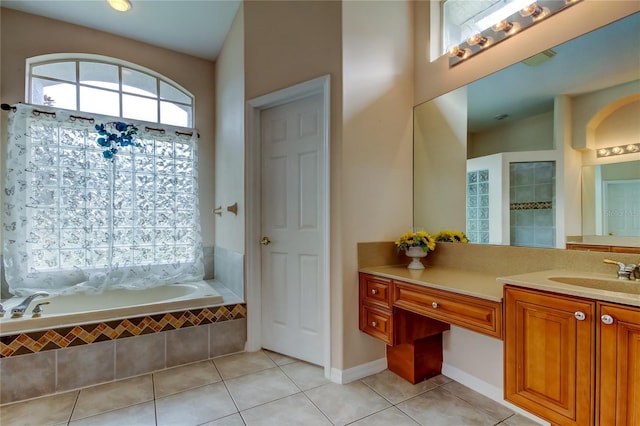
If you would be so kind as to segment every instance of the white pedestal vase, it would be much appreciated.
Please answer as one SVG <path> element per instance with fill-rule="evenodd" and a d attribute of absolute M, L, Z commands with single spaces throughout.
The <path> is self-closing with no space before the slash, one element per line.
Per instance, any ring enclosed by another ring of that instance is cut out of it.
<path fill-rule="evenodd" d="M 428 252 L 424 251 L 422 247 L 410 247 L 405 250 L 406 255 L 412 259 L 411 263 L 406 267 L 409 269 L 420 270 L 425 268 L 420 259 L 427 256 Z"/>

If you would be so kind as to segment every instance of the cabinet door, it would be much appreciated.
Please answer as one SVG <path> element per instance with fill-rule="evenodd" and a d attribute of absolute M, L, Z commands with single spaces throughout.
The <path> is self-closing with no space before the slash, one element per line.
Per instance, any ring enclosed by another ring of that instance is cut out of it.
<path fill-rule="evenodd" d="M 594 323 L 595 303 L 581 299 L 507 286 L 505 290 L 505 399 L 555 424 L 564 425 L 592 425 L 594 416 L 594 351 L 595 327 Z"/>
<path fill-rule="evenodd" d="M 359 278 L 359 293 L 360 301 L 381 307 L 390 310 L 392 305 L 391 298 L 391 280 L 367 274 L 360 273 Z"/>
<path fill-rule="evenodd" d="M 393 336 L 393 315 L 388 311 L 365 303 L 361 303 L 359 316 L 360 330 L 368 334 L 385 342 L 386 344 L 391 345 Z"/>
<path fill-rule="evenodd" d="M 597 425 L 640 425 L 640 309 L 604 303 L 599 303 L 598 309 L 600 318 L 598 329 L 599 346 L 597 376 L 598 404 L 596 409 Z"/>

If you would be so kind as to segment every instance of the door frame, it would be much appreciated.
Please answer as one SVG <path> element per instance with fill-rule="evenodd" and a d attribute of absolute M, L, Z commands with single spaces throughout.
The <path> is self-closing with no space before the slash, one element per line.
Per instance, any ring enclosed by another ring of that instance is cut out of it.
<path fill-rule="evenodd" d="M 325 210 L 324 237 L 325 242 L 323 267 L 325 280 L 322 293 L 322 313 L 321 322 L 323 326 L 323 363 L 325 377 L 330 378 L 331 364 L 330 356 L 331 352 L 330 283 L 330 152 L 330 75 L 326 75 L 246 101 L 246 129 L 247 141 L 245 159 L 246 222 L 245 237 L 246 256 L 245 265 L 247 314 L 247 351 L 261 350 L 261 267 L 262 261 L 260 240 L 261 236 L 261 220 L 262 216 L 261 203 L 261 124 L 260 119 L 262 110 L 288 103 L 319 93 L 323 94 L 324 128 L 324 138 L 321 150 L 325 158 L 325 168 L 321 171 L 325 188 L 323 200 Z"/>

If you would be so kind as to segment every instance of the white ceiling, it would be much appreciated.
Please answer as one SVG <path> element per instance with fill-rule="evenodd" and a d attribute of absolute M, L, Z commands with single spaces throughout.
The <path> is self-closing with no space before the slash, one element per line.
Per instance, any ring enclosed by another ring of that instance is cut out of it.
<path fill-rule="evenodd" d="M 132 8 L 127 12 L 118 12 L 110 8 L 106 0 L 0 0 L 0 6 L 100 30 L 210 60 L 216 59 L 242 0 L 131 0 Z"/>
<path fill-rule="evenodd" d="M 552 59 L 540 65 L 532 67 L 518 63 L 468 85 L 468 131 L 473 132 L 501 124 L 507 121 L 496 121 L 494 117 L 501 114 L 508 114 L 511 121 L 553 110 L 554 97 L 561 94 L 571 96 L 582 94 L 640 79 L 640 12 L 625 18 L 565 43 L 552 49 L 556 54 Z"/>

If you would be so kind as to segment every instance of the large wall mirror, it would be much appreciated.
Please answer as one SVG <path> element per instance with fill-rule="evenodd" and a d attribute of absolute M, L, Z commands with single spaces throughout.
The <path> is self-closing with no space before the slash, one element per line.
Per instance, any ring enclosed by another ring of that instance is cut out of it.
<path fill-rule="evenodd" d="M 428 223 L 437 223 L 466 231 L 473 243 L 564 248 L 571 242 L 640 248 L 640 50 L 640 13 L 636 13 L 483 78 L 453 92 L 414 107 L 414 226 L 429 229 Z M 427 198 L 436 191 L 451 194 L 452 204 L 438 206 L 448 217 L 438 219 L 433 216 L 434 207 Z M 427 173 L 439 161 L 450 162 L 446 172 L 434 176 Z M 466 147 L 466 162 L 462 157 Z"/>

